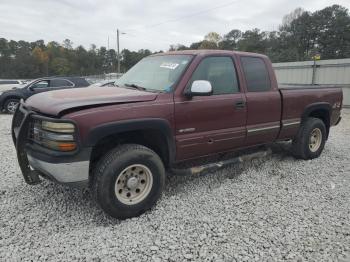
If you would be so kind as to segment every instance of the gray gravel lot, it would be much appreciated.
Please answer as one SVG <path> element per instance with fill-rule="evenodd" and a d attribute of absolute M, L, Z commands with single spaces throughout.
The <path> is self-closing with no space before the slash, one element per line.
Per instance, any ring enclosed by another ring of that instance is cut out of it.
<path fill-rule="evenodd" d="M 332 129 L 329 140 L 321 157 L 311 161 L 295 160 L 285 149 L 268 157 L 228 168 L 202 177 L 172 177 L 168 179 L 163 197 L 153 209 L 140 217 L 122 221 L 107 217 L 93 202 L 89 192 L 64 187 L 46 181 L 36 186 L 29 186 L 23 181 L 16 160 L 9 129 L 11 116 L 0 114 L 0 261 L 33 261 L 49 260 L 70 261 L 74 260 L 91 261 L 236 261 L 350 261 L 350 110 L 343 110 L 343 120 L 338 126 Z M 278 146 L 284 148 L 285 144 Z"/>

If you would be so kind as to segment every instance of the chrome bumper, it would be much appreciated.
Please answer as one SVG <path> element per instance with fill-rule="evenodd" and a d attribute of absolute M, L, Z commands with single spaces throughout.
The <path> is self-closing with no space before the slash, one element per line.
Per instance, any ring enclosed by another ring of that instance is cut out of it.
<path fill-rule="evenodd" d="M 48 176 L 54 180 L 60 183 L 80 183 L 87 182 L 89 178 L 89 161 L 83 161 L 68 163 L 49 163 L 38 159 L 28 154 L 27 155 L 28 161 L 30 166 L 34 169 Z"/>

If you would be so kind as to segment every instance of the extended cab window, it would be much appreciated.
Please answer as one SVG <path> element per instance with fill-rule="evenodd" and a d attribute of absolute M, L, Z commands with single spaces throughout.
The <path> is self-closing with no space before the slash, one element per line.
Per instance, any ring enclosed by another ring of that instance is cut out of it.
<path fill-rule="evenodd" d="M 210 82 L 212 86 L 214 95 L 226 94 L 239 92 L 238 82 L 237 80 L 236 71 L 232 59 L 229 57 L 207 57 L 202 60 L 196 69 L 191 78 L 189 82 L 188 87 L 190 87 L 195 80 L 206 80 Z"/>
<path fill-rule="evenodd" d="M 271 86 L 268 72 L 265 63 L 264 63 L 263 59 L 256 57 L 241 57 L 241 60 L 247 84 L 247 88 L 249 92 L 253 92 L 266 91 L 270 90 Z"/>

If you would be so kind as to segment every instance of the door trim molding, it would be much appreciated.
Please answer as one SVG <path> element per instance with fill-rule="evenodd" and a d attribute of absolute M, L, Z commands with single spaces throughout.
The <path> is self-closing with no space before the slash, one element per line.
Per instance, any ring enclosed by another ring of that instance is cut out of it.
<path fill-rule="evenodd" d="M 274 125 L 272 126 L 257 128 L 252 128 L 247 130 L 248 134 L 254 133 L 263 132 L 276 129 L 278 129 L 281 127 L 278 125 Z"/>

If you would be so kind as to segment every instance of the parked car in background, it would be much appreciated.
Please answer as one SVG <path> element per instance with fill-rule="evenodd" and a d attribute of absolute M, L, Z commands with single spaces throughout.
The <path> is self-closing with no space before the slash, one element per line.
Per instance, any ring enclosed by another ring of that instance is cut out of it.
<path fill-rule="evenodd" d="M 29 97 L 35 94 L 54 90 L 63 89 L 86 87 L 90 85 L 84 78 L 78 77 L 47 77 L 45 78 L 41 78 L 34 80 L 27 84 L 17 87 L 13 87 L 6 90 L 0 91 L 0 111 L 10 113 L 14 113 L 21 99 L 25 100 Z"/>
<path fill-rule="evenodd" d="M 27 82 L 24 80 L 11 80 L 1 79 L 0 82 L 0 92 L 14 88 L 16 88 L 24 85 Z"/>
<path fill-rule="evenodd" d="M 95 84 L 90 85 L 90 87 L 102 87 L 109 86 L 107 87 L 112 87 L 116 86 L 113 84 L 118 80 L 116 79 L 110 79 L 106 80 L 94 83 Z"/>

